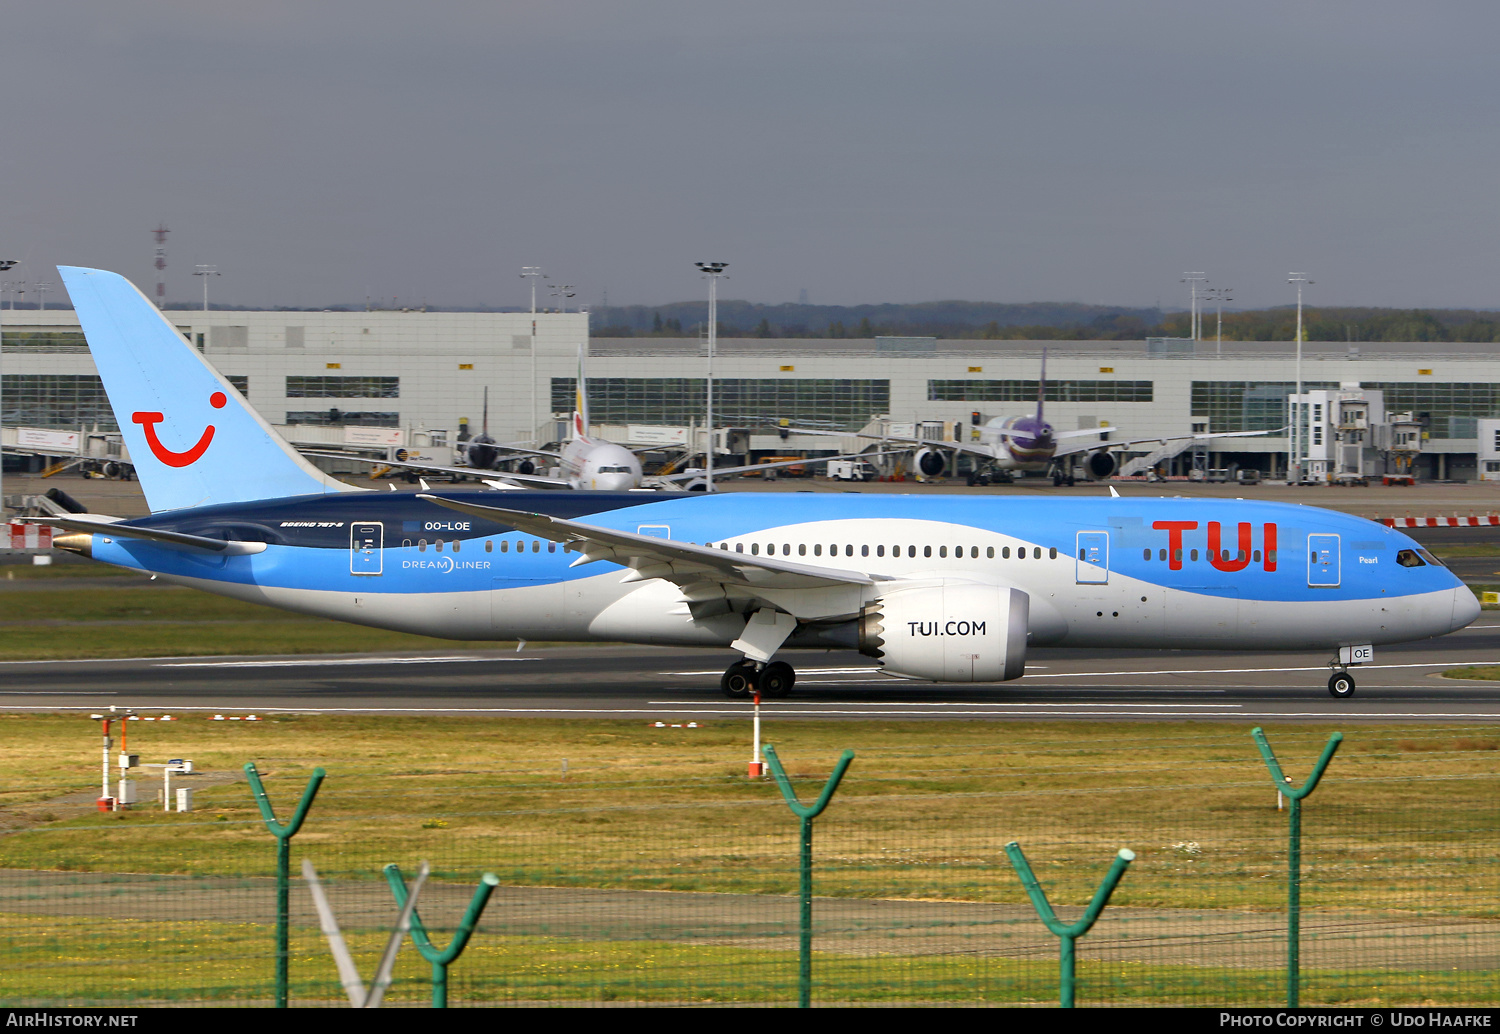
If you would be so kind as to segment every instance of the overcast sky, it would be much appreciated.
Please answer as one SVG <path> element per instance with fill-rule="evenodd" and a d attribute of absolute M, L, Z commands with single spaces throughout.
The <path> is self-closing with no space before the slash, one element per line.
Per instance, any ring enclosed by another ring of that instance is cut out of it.
<path fill-rule="evenodd" d="M 521 265 L 539 264 L 590 303 L 661 303 L 704 294 L 693 260 L 730 262 L 723 297 L 836 304 L 947 299 L 1186 305 L 1183 271 L 1201 269 L 1248 307 L 1290 302 L 1286 273 L 1306 270 L 1317 282 L 1307 297 L 1322 304 L 1500 307 L 1496 47 L 1500 6 L 1490 2 L 1261 2 L 755 0 L 548 0 L 544 2 L 77 2 L 9 4 L 0 20 L 4 142 L 0 149 L 0 256 L 26 260 L 25 279 L 56 279 L 57 262 L 114 268 L 151 292 L 152 228 L 169 225 L 168 300 L 195 299 L 194 263 L 217 263 L 214 298 L 264 306 L 359 302 L 524 305 Z"/>

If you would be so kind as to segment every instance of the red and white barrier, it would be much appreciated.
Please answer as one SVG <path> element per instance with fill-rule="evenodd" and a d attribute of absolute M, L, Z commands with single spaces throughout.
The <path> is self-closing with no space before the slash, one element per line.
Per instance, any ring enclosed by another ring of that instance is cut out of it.
<path fill-rule="evenodd" d="M 1500 527 L 1500 515 L 1486 515 L 1463 517 L 1400 517 L 1374 518 L 1377 522 L 1393 528 L 1457 528 L 1480 527 Z"/>
<path fill-rule="evenodd" d="M 9 549 L 35 551 L 52 549 L 53 528 L 49 525 L 14 522 L 8 522 L 9 530 Z"/>

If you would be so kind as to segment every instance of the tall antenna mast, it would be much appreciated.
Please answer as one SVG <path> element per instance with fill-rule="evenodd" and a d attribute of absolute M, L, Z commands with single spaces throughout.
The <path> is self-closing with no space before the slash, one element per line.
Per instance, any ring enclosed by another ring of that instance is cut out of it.
<path fill-rule="evenodd" d="M 158 281 L 156 285 L 156 303 L 159 309 L 164 309 L 165 301 L 165 293 L 164 272 L 167 266 L 165 243 L 169 230 L 162 221 L 154 232 L 156 243 L 154 266 L 158 273 Z"/>

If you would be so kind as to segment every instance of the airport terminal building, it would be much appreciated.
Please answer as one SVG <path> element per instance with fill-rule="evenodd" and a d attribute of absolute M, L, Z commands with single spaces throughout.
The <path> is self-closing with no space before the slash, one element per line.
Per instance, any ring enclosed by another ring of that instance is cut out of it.
<path fill-rule="evenodd" d="M 608 436 L 703 440 L 707 347 L 698 338 L 589 338 L 587 313 L 524 313 L 167 311 L 167 318 L 265 417 L 294 441 L 327 446 L 376 442 L 440 450 L 479 428 L 487 389 L 490 433 L 498 440 L 556 440 L 573 404 L 580 345 L 586 349 L 592 423 Z M 949 440 L 970 437 L 974 421 L 1034 411 L 1044 345 L 1047 349 L 1047 418 L 1059 431 L 1107 424 L 1116 440 L 1284 428 L 1297 372 L 1293 342 L 1131 341 L 995 341 L 916 338 L 832 339 L 720 339 L 714 361 L 715 413 L 721 452 L 754 456 L 828 451 L 839 439 L 779 433 L 780 424 L 846 431 L 875 427 Z M 1301 378 L 1309 399 L 1369 395 L 1379 413 L 1408 418 L 1422 436 L 1413 471 L 1421 477 L 1462 479 L 1500 473 L 1495 419 L 1500 417 L 1500 365 L 1490 344 L 1308 343 L 1303 346 Z M 14 447 L 18 428 L 107 435 L 117 429 L 76 319 L 71 310 L 1 311 L 5 444 Z M 1271 477 L 1285 474 L 1289 444 L 1286 433 L 1217 442 L 1211 464 L 1255 467 Z"/>

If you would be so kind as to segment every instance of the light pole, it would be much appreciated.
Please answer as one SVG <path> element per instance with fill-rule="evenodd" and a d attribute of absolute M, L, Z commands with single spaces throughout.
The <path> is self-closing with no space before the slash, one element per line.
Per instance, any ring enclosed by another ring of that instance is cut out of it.
<path fill-rule="evenodd" d="M 1300 485 L 1302 480 L 1303 453 L 1305 448 L 1305 433 L 1302 426 L 1302 416 L 1305 410 L 1302 397 L 1303 287 L 1315 283 L 1303 273 L 1295 272 L 1289 274 L 1288 283 L 1296 284 L 1297 292 L 1296 362 L 1295 372 L 1296 387 L 1294 396 L 1297 400 L 1293 413 L 1292 427 L 1293 461 L 1293 484 Z"/>
<path fill-rule="evenodd" d="M 715 434 L 713 414 L 713 363 L 716 341 L 717 320 L 716 303 L 717 280 L 728 275 L 723 272 L 728 267 L 726 262 L 696 262 L 695 265 L 709 282 L 708 345 L 706 388 L 706 426 L 708 437 L 705 466 L 707 491 L 713 492 L 713 459 L 715 444 Z"/>
<path fill-rule="evenodd" d="M 537 381 L 536 358 L 536 296 L 537 278 L 546 278 L 538 266 L 524 266 L 520 275 L 523 279 L 530 279 L 531 302 L 530 306 L 531 322 L 530 349 L 531 383 L 531 429 L 527 434 L 528 439 L 535 438 L 537 423 Z"/>
<path fill-rule="evenodd" d="M 1200 330 L 1198 312 L 1198 284 L 1206 283 L 1208 279 L 1204 273 L 1200 271 L 1184 273 L 1180 282 L 1190 284 L 1191 314 L 1191 330 L 1190 337 L 1195 341 L 1200 339 Z"/>
<path fill-rule="evenodd" d="M 38 281 L 33 284 L 33 288 L 37 295 L 39 311 L 45 310 L 45 293 L 51 290 L 51 286 L 50 282 L 44 281 Z"/>
<path fill-rule="evenodd" d="M 559 311 L 566 312 L 567 299 L 574 297 L 575 295 L 574 289 L 575 285 L 557 284 L 552 286 L 549 292 L 553 298 L 558 299 Z"/>
<path fill-rule="evenodd" d="M 1216 355 L 1222 357 L 1222 310 L 1225 302 L 1232 302 L 1232 288 L 1212 288 L 1206 289 L 1205 294 L 1208 298 L 1216 303 L 1217 315 L 1216 342 Z"/>
<path fill-rule="evenodd" d="M 214 265 L 197 264 L 194 275 L 201 278 L 203 282 L 203 302 L 202 311 L 206 313 L 209 311 L 208 291 L 209 277 L 221 275 Z"/>
<path fill-rule="evenodd" d="M 4 504 L 3 485 L 3 460 L 0 460 L 0 519 L 0 523 L 8 523 L 8 515 Z M 8 260 L 0 259 L 0 272 L 5 272 L 17 265 L 17 260 Z M 0 390 L 0 434 L 3 434 L 3 390 Z M 0 356 L 3 356 L 3 321 L 0 321 Z M 3 386 L 3 368 L 0 368 L 0 386 Z"/>

